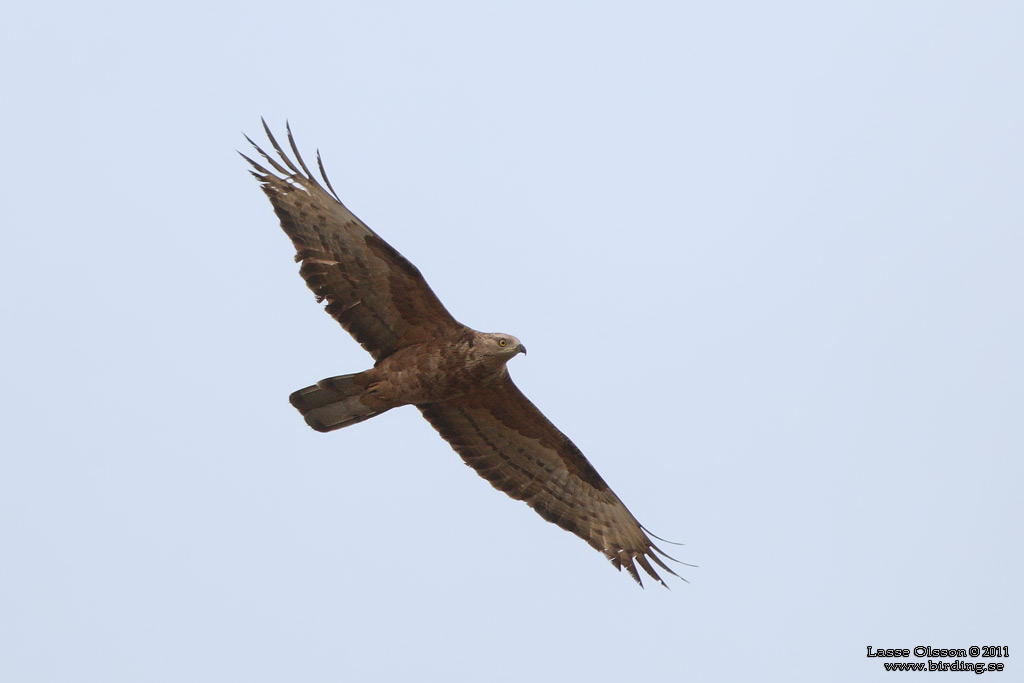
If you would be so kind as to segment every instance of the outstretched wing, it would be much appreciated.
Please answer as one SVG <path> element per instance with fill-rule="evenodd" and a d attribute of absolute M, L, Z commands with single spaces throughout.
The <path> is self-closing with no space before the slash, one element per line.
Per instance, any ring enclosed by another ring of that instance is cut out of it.
<path fill-rule="evenodd" d="M 650 560 L 672 575 L 678 576 L 656 553 L 669 557 L 653 544 L 642 526 L 600 476 L 578 448 L 535 407 L 507 376 L 503 379 L 457 401 L 418 406 L 424 416 L 464 460 L 495 487 L 513 498 L 524 501 L 545 519 L 577 535 L 607 556 L 616 568 L 625 569 L 642 586 L 636 563 L 660 583 L 665 584 L 652 566 Z"/>
<path fill-rule="evenodd" d="M 283 151 L 264 121 L 264 129 L 280 161 L 266 153 L 250 139 L 246 138 L 274 171 L 269 170 L 249 157 L 242 155 L 253 167 L 253 174 L 270 200 L 283 228 L 297 250 L 296 261 L 301 263 L 300 274 L 320 301 L 327 300 L 326 310 L 378 361 L 399 348 L 453 333 L 462 327 L 444 307 L 416 267 L 363 223 L 341 203 L 326 176 L 318 153 L 318 167 L 327 189 L 320 185 L 310 172 L 299 154 L 289 127 L 288 141 L 298 166 Z"/>

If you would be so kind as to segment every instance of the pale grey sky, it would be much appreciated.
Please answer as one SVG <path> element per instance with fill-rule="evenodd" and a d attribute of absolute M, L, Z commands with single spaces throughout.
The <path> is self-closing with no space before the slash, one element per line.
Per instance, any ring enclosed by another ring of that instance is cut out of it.
<path fill-rule="evenodd" d="M 1024 135 L 1024 5 L 1006 2 L 713 3 L 306 3 L 184 3 L 151 7 L 124 2 L 11 6 L 0 29 L 4 98 L 3 225 L 0 474 L 0 681 L 35 682 L 439 680 L 890 680 L 864 647 L 1009 645 L 1006 679 L 1020 674 L 1024 377 Z M 419 267 L 455 317 L 476 328 L 512 332 L 531 348 L 510 370 L 529 397 L 576 442 L 640 520 L 657 534 L 687 544 L 669 552 L 700 567 L 680 569 L 689 582 L 640 590 L 591 549 L 480 480 L 410 407 L 327 436 L 311 431 L 287 402 L 288 393 L 323 377 L 368 368 L 371 359 L 318 307 L 298 276 L 290 245 L 236 150 L 260 133 L 260 115 L 278 130 L 288 118 L 307 157 L 317 149 L 346 204 Z"/>

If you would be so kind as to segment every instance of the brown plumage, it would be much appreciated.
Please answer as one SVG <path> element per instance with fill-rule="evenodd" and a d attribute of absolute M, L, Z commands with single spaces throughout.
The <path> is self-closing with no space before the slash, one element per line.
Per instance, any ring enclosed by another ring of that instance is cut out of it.
<path fill-rule="evenodd" d="M 296 249 L 302 277 L 330 313 L 376 360 L 373 368 L 361 373 L 332 377 L 293 393 L 290 400 L 314 429 L 325 432 L 351 425 L 401 405 L 415 405 L 459 455 L 494 487 L 527 504 L 547 520 L 579 536 L 642 584 L 636 565 L 664 585 L 651 563 L 678 577 L 657 554 L 665 555 L 580 451 L 517 388 L 508 374 L 506 362 L 527 349 L 512 335 L 480 333 L 457 322 L 436 297 L 417 268 L 358 219 L 341 202 L 327 178 L 318 152 L 317 161 L 326 190 L 313 176 L 301 158 L 289 127 L 288 140 L 295 162 L 283 151 L 264 121 L 264 129 L 279 159 L 275 159 L 246 137 L 272 170 L 244 155 Z"/>

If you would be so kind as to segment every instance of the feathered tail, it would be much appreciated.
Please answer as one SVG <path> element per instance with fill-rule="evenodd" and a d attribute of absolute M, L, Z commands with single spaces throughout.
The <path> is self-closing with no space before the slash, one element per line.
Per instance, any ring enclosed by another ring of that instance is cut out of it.
<path fill-rule="evenodd" d="M 320 432 L 330 432 L 363 421 L 388 410 L 391 406 L 382 407 L 379 402 L 369 400 L 365 393 L 368 382 L 364 372 L 328 378 L 293 393 L 289 398 L 290 402 L 303 416 L 308 425 Z"/>

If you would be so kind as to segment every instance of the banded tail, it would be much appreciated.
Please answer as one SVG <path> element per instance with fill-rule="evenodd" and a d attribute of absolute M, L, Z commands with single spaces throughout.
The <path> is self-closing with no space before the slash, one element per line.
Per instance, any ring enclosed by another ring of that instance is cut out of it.
<path fill-rule="evenodd" d="M 369 383 L 365 372 L 328 378 L 292 393 L 289 398 L 290 403 L 301 413 L 309 426 L 320 432 L 330 432 L 365 420 L 388 410 L 393 406 L 383 407 L 364 393 Z"/>

